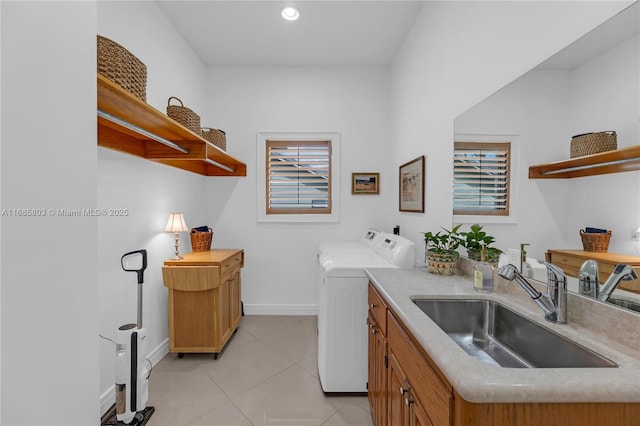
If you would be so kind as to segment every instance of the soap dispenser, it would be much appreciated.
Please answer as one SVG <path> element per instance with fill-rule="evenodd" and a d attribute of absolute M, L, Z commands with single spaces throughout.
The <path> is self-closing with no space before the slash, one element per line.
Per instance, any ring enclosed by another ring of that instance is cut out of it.
<path fill-rule="evenodd" d="M 481 292 L 492 292 L 494 287 L 493 272 L 493 268 L 491 264 L 487 262 L 488 254 L 487 248 L 483 246 L 481 250 L 481 261 L 477 263 L 474 267 L 474 290 Z"/>
<path fill-rule="evenodd" d="M 527 243 L 521 243 L 520 246 L 521 246 L 521 250 L 520 269 L 522 275 L 527 278 L 532 278 L 533 276 L 533 271 L 531 266 L 527 261 L 527 254 L 525 250 L 525 246 L 531 245 Z"/>

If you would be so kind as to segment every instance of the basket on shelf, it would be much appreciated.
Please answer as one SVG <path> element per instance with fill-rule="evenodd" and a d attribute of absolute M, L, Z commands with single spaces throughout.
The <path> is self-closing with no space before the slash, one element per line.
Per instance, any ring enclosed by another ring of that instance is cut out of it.
<path fill-rule="evenodd" d="M 193 252 L 198 252 L 209 251 L 211 248 L 213 234 L 213 230 L 209 227 L 207 231 L 202 231 L 198 230 L 203 228 L 202 227 L 198 228 L 192 228 L 190 234 L 192 249 Z"/>
<path fill-rule="evenodd" d="M 180 99 L 172 96 L 168 99 L 167 112 L 168 116 L 196 134 L 200 134 L 201 130 L 200 123 L 200 116 L 190 109 L 184 106 Z M 177 100 L 181 105 L 171 105 L 171 100 L 173 99 Z"/>
<path fill-rule="evenodd" d="M 97 72 L 120 86 L 142 100 L 146 102 L 147 67 L 141 61 L 125 48 L 117 43 L 103 36 L 97 35 Z"/>
<path fill-rule="evenodd" d="M 205 127 L 201 129 L 202 137 L 224 151 L 226 150 L 226 135 L 224 131 L 217 129 Z"/>
<path fill-rule="evenodd" d="M 610 240 L 612 234 L 610 230 L 605 233 L 588 233 L 581 229 L 580 233 L 582 240 L 584 251 L 597 252 L 607 252 Z"/>
<path fill-rule="evenodd" d="M 615 131 L 604 131 L 600 132 L 582 134 L 573 136 L 571 141 L 570 154 L 570 158 L 584 156 L 617 149 L 617 136 Z"/>

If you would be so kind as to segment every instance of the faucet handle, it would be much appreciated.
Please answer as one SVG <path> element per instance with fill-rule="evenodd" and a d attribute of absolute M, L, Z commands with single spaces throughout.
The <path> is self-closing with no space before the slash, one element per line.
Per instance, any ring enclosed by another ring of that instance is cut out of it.
<path fill-rule="evenodd" d="M 565 274 L 561 268 L 549 262 L 543 261 L 542 264 L 546 266 L 547 269 L 548 283 L 551 284 L 553 283 L 555 286 L 559 285 L 562 287 L 566 287 L 566 283 L 567 279 Z"/>
<path fill-rule="evenodd" d="M 579 293 L 590 297 L 597 298 L 599 294 L 599 270 L 597 261 L 590 259 L 584 262 L 581 267 L 579 272 L 578 279 L 579 284 L 578 285 Z"/>

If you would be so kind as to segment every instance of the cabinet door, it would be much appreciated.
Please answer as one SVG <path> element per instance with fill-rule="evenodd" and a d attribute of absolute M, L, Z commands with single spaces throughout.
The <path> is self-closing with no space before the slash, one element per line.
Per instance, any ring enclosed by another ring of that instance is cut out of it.
<path fill-rule="evenodd" d="M 411 394 L 406 402 L 409 406 L 409 415 L 410 419 L 409 426 L 433 426 L 424 408 L 418 400 Z"/>
<path fill-rule="evenodd" d="M 387 337 L 390 355 L 393 352 L 395 358 L 405 373 L 410 379 L 413 394 L 419 399 L 428 413 L 429 419 L 435 426 L 448 426 L 452 425 L 453 401 L 450 385 L 442 382 L 425 357 L 416 348 L 393 314 L 388 311 L 387 324 Z"/>
<path fill-rule="evenodd" d="M 387 370 L 388 376 L 388 391 L 387 424 L 391 426 L 409 426 L 409 410 L 411 398 L 410 391 L 410 386 L 406 376 L 400 367 L 392 351 L 388 351 L 389 368 Z"/>
<path fill-rule="evenodd" d="M 367 383 L 368 399 L 373 419 L 376 419 L 376 397 L 377 397 L 376 393 L 378 389 L 377 379 L 376 340 L 374 331 L 375 321 L 372 317 L 370 311 L 367 321 L 369 333 L 368 336 L 368 381 Z"/>
<path fill-rule="evenodd" d="M 368 374 L 368 396 L 372 414 L 373 421 L 375 426 L 383 426 L 387 425 L 387 390 L 386 381 L 387 375 L 386 371 L 387 367 L 387 345 L 385 336 L 379 329 L 371 312 L 369 312 L 369 350 L 368 355 L 369 359 Z"/>
<path fill-rule="evenodd" d="M 231 275 L 230 303 L 231 325 L 232 330 L 235 330 L 240 322 L 242 314 L 241 295 L 241 268 L 239 267 L 233 271 Z"/>
<path fill-rule="evenodd" d="M 231 307 L 232 285 L 232 274 L 228 273 L 222 277 L 219 290 L 218 311 L 216 314 L 218 326 L 218 334 L 220 337 L 220 346 L 222 347 L 230 337 L 232 333 L 232 324 L 231 315 L 232 311 Z"/>

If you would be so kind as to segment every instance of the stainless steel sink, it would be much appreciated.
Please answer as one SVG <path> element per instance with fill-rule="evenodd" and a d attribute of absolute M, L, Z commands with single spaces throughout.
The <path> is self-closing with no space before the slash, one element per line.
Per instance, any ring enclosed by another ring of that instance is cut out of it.
<path fill-rule="evenodd" d="M 640 302 L 636 302 L 631 300 L 615 298 L 611 298 L 606 301 L 609 303 L 629 309 L 638 312 L 640 312 Z"/>
<path fill-rule="evenodd" d="M 493 301 L 473 299 L 443 300 L 436 299 L 416 299 L 412 301 L 468 354 L 481 362 L 496 366 L 516 368 L 575 368 L 618 367 L 615 363 L 572 341 L 536 323 Z"/>

